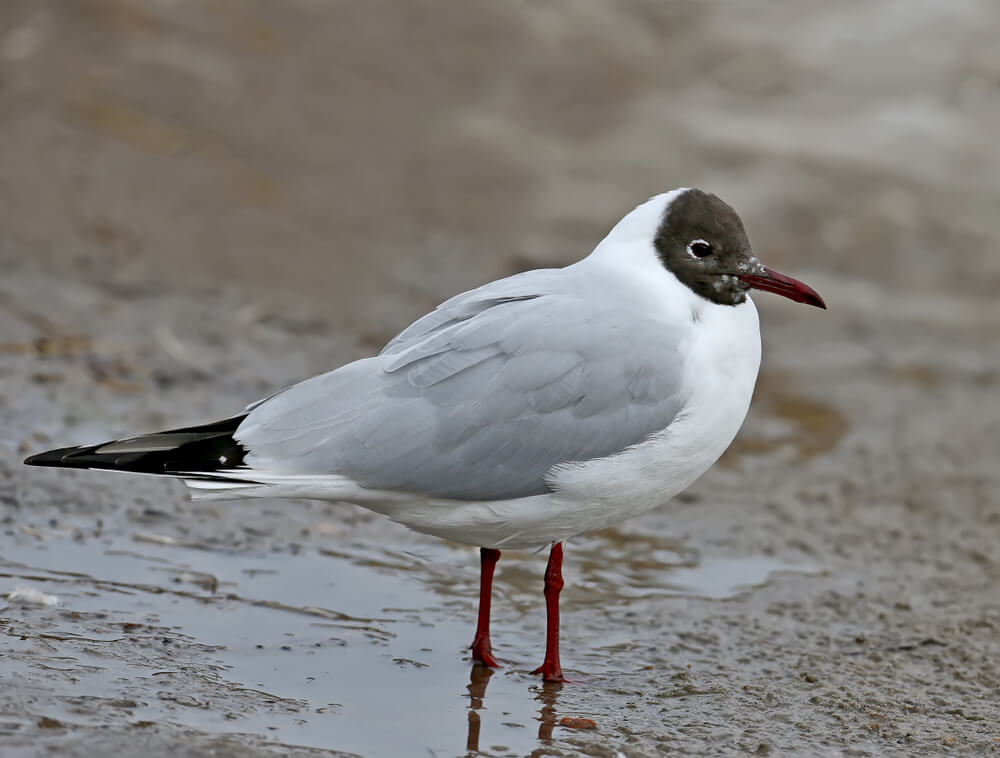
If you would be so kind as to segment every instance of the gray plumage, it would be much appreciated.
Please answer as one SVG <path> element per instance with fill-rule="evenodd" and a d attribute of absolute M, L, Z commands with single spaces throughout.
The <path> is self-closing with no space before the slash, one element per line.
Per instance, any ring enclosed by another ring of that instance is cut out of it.
<path fill-rule="evenodd" d="M 535 271 L 501 280 L 452 298 L 402 332 L 375 357 L 363 359 L 291 387 L 253 407 L 233 436 L 248 449 L 246 463 L 257 470 L 285 474 L 342 474 L 369 488 L 410 491 L 435 497 L 474 500 L 510 499 L 547 492 L 546 474 L 556 465 L 608 456 L 640 442 L 671 423 L 683 403 L 677 351 L 682 331 L 661 323 L 652 324 L 626 288 L 615 292 L 616 284 L 578 276 L 574 266 L 563 269 Z"/>

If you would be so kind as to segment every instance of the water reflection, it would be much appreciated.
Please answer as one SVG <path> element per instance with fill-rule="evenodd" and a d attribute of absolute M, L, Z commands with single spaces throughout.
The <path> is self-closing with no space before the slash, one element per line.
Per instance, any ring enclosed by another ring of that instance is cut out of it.
<path fill-rule="evenodd" d="M 469 663 L 464 655 L 475 614 L 477 568 L 473 553 L 436 543 L 419 547 L 434 559 L 407 563 L 400 551 L 347 545 L 342 549 L 275 552 L 222 550 L 137 535 L 108 535 L 78 541 L 54 531 L 9 540 L 0 559 L 0 593 L 15 583 L 31 584 L 60 597 L 64 604 L 56 609 L 0 609 L 0 639 L 6 646 L 5 672 L 18 672 L 51 689 L 44 715 L 64 722 L 126 725 L 134 720 L 177 723 L 192 729 L 260 734 L 291 744 L 352 750 L 367 755 L 456 754 L 464 743 L 468 754 L 523 754 L 551 749 L 571 730 L 595 728 L 582 712 L 610 725 L 619 717 L 621 692 L 627 691 L 643 655 L 627 618 L 604 627 L 593 609 L 600 602 L 606 615 L 639 605 L 623 601 L 623 595 L 657 599 L 674 593 L 725 599 L 766 581 L 772 573 L 795 568 L 770 559 L 702 556 L 672 539 L 605 533 L 580 540 L 578 574 L 568 588 L 577 623 L 588 624 L 586 642 L 574 657 L 576 686 L 545 684 L 527 673 L 542 649 L 542 555 L 512 555 L 501 575 L 496 634 L 504 658 L 524 667 L 500 672 Z M 88 714 L 66 706 L 81 688 L 94 695 Z M 55 665 L 75 678 L 70 685 L 46 673 Z M 211 706 L 177 710 L 178 698 Z M 395 716 L 373 732 L 370 725 L 388 712 Z M 118 702 L 140 703 L 132 712 L 116 707 Z M 169 691 L 162 683 L 165 671 L 171 671 Z M 321 597 L 334 607 L 319 607 Z"/>
<path fill-rule="evenodd" d="M 557 713 L 556 708 L 559 694 L 564 685 L 558 682 L 546 682 L 539 685 L 535 699 L 542 704 L 539 713 L 538 739 L 547 743 L 551 742 L 554 728 L 557 722 Z"/>
<path fill-rule="evenodd" d="M 466 748 L 470 753 L 479 753 L 479 744 L 481 725 L 481 718 L 478 711 L 484 708 L 484 702 L 488 681 L 494 674 L 493 670 L 486 666 L 477 663 L 472 666 L 469 685 L 467 687 L 470 697 L 470 703 L 468 713 L 468 728 Z"/>
<path fill-rule="evenodd" d="M 488 684 L 495 671 L 480 664 L 473 664 L 470 673 L 470 681 L 467 688 L 469 694 L 468 725 L 466 744 L 467 755 L 472 756 L 480 753 L 480 736 L 482 728 L 482 717 L 479 711 L 486 710 L 486 693 Z M 555 726 L 562 725 L 557 710 L 559 695 L 565 684 L 556 682 L 540 683 L 536 685 L 530 685 L 529 690 L 535 692 L 534 701 L 540 704 L 537 718 L 538 724 L 537 739 L 547 745 L 553 740 Z M 589 721 L 576 719 L 570 721 Z"/>

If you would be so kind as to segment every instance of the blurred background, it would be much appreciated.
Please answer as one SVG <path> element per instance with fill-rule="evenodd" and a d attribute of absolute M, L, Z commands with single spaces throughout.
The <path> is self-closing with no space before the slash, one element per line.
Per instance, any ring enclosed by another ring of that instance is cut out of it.
<path fill-rule="evenodd" d="M 53 749 L 64 755 L 327 755 L 326 747 L 370 755 L 560 755 L 883 754 L 892 745 L 909 755 L 996 750 L 1000 677 L 1000 403 L 1000 4 L 995 0 L 365 0 L 1 0 L 0 30 L 0 596 L 22 583 L 59 598 L 60 606 L 0 606 L 0 735 L 4 758 Z M 478 564 L 476 551 L 422 536 L 338 503 L 189 503 L 175 482 L 24 468 L 27 453 L 223 417 L 280 387 L 374 351 L 413 319 L 456 292 L 526 268 L 566 264 L 584 256 L 618 219 L 649 196 L 682 185 L 716 192 L 741 213 L 764 262 L 817 288 L 830 306 L 826 313 L 760 294 L 765 359 L 751 412 L 737 442 L 716 467 L 671 505 L 567 547 L 562 664 L 583 686 L 543 689 L 529 673 L 541 652 L 543 556 L 505 552 L 496 583 L 494 646 L 508 667 L 490 676 L 463 659 L 475 616 Z M 559 726 L 562 716 L 593 718 L 598 730 L 582 735 Z"/>
<path fill-rule="evenodd" d="M 320 309 L 384 328 L 397 326 L 452 292 L 521 268 L 569 262 L 585 254 L 619 217 L 651 194 L 688 184 L 717 192 L 744 216 L 759 254 L 777 268 L 855 278 L 890 291 L 991 294 L 1000 284 L 995 215 L 1000 203 L 1000 44 L 1000 7 L 993 0 L 755 3 L 684 0 L 461 2 L 373 0 L 364 4 L 318 0 L 5 0 L 0 9 L 0 203 L 3 234 L 54 268 L 92 271 L 95 276 L 186 284 L 235 280 L 317 298 Z"/>

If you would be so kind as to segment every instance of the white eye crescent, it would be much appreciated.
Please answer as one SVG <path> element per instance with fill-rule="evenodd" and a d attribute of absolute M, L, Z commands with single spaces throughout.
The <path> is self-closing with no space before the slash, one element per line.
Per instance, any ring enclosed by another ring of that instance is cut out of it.
<path fill-rule="evenodd" d="M 698 259 L 703 259 L 711 256 L 714 252 L 713 246 L 708 242 L 702 239 L 696 239 L 689 243 L 686 250 L 691 257 Z"/>

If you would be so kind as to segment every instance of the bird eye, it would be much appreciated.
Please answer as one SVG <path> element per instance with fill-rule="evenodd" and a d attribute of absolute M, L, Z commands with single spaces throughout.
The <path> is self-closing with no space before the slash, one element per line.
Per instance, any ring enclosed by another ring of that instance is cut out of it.
<path fill-rule="evenodd" d="M 689 243 L 687 250 L 688 254 L 697 259 L 703 259 L 712 255 L 714 252 L 712 245 L 704 240 L 698 239 Z"/>

